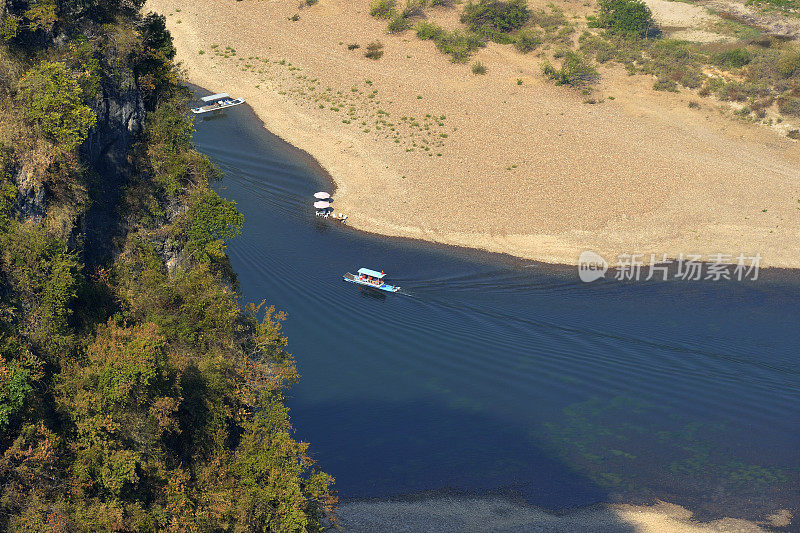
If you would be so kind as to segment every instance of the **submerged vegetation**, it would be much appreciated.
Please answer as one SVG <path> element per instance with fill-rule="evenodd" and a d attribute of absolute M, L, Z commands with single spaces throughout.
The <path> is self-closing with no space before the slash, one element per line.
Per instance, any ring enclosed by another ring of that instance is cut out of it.
<path fill-rule="evenodd" d="M 207 184 L 218 174 L 207 158 L 192 149 L 192 121 L 186 116 L 190 93 L 180 85 L 174 50 L 162 16 L 139 14 L 137 1 L 39 1 L 4 3 L 0 18 L 0 282 L 0 529 L 11 531 L 319 531 L 334 507 L 331 477 L 315 468 L 305 445 L 294 440 L 283 393 L 299 378 L 280 329 L 284 314 L 254 304 L 242 310 L 237 301 L 236 282 L 225 253 L 225 241 L 239 234 L 244 220 L 234 204 L 219 197 Z"/>

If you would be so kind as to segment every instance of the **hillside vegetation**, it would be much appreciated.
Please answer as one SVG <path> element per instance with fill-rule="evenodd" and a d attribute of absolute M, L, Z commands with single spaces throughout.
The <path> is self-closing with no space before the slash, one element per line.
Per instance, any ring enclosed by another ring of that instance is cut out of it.
<path fill-rule="evenodd" d="M 284 315 L 262 305 L 239 306 L 235 278 L 225 253 L 225 241 L 240 233 L 244 220 L 234 204 L 219 197 L 207 184 L 218 174 L 206 157 L 193 150 L 188 91 L 179 85 L 180 75 L 172 61 L 175 52 L 161 16 L 139 14 L 139 0 L 18 0 L 0 3 L 0 530 L 9 531 L 316 531 L 333 515 L 332 477 L 316 469 L 304 443 L 295 442 L 283 394 L 299 378 L 280 329 Z"/>

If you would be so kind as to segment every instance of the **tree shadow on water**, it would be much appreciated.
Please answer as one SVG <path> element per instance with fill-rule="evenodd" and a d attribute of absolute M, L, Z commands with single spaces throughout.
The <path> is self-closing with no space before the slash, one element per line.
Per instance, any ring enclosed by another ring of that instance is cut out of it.
<path fill-rule="evenodd" d="M 319 466 L 336 478 L 336 487 L 343 502 L 348 530 L 368 530 L 381 527 L 396 531 L 502 531 L 504 524 L 516 531 L 528 530 L 518 522 L 532 513 L 542 514 L 540 509 L 559 514 L 609 501 L 609 494 L 602 488 L 535 444 L 518 426 L 503 423 L 473 410 L 447 407 L 437 403 L 418 402 L 406 403 L 372 402 L 366 400 L 355 403 L 330 403 L 322 405 L 292 405 L 292 416 L 300 439 L 311 442 L 311 453 L 319 462 Z M 596 531 L 631 532 L 636 529 L 621 521 L 610 511 L 602 514 L 603 526 Z M 405 524 L 386 522 L 398 512 L 405 517 Z"/>

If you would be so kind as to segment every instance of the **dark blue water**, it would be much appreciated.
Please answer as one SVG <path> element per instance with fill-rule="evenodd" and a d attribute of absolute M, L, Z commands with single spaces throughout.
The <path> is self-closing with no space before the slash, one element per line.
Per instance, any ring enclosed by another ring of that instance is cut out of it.
<path fill-rule="evenodd" d="M 290 315 L 284 327 L 303 379 L 291 392 L 290 408 L 299 439 L 311 442 L 311 453 L 334 478 L 343 498 L 379 497 L 445 489 L 472 493 L 509 492 L 545 508 L 560 509 L 605 501 L 647 502 L 657 498 L 689 506 L 702 516 L 762 517 L 778 508 L 798 508 L 800 421 L 800 284 L 795 276 L 750 282 L 580 283 L 573 268 L 549 267 L 497 256 L 362 234 L 314 217 L 310 205 L 314 191 L 330 189 L 324 171 L 308 156 L 265 131 L 249 109 L 242 106 L 218 118 L 197 122 L 196 145 L 220 166 L 225 178 L 214 186 L 245 214 L 245 230 L 228 248 L 246 302 L 265 299 Z M 342 281 L 341 274 L 362 266 L 386 270 L 405 293 L 379 298 Z"/>

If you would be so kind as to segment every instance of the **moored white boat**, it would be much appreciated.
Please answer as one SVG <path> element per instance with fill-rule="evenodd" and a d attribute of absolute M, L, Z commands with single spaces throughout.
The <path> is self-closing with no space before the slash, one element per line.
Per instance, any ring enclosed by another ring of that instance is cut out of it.
<path fill-rule="evenodd" d="M 194 108 L 191 111 L 195 114 L 200 114 L 212 112 L 246 103 L 243 98 L 234 98 L 225 92 L 212 95 L 201 98 L 202 101 L 208 103 L 206 105 Z"/>

